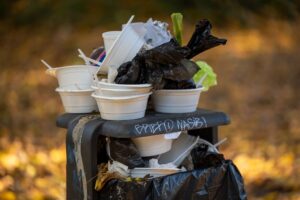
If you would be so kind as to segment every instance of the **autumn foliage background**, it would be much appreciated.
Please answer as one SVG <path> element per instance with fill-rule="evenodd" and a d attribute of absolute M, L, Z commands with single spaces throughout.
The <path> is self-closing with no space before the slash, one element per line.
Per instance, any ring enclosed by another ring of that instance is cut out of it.
<path fill-rule="evenodd" d="M 0 1 L 0 70 L 0 199 L 65 199 L 65 130 L 55 127 L 55 119 L 63 110 L 59 97 L 54 91 L 57 86 L 56 80 L 44 74 L 45 68 L 40 62 L 41 57 L 54 66 L 61 66 L 79 63 L 83 63 L 77 56 L 77 48 L 81 48 L 85 53 L 90 53 L 94 47 L 102 45 L 101 32 L 120 29 L 121 24 L 125 23 L 132 14 L 136 14 L 135 21 L 144 21 L 150 17 L 171 23 L 169 17 L 172 12 L 182 12 L 184 16 L 184 41 L 187 42 L 191 35 L 197 20 L 205 17 L 212 21 L 214 34 L 228 39 L 227 45 L 200 54 L 197 59 L 208 62 L 214 69 L 218 76 L 218 85 L 202 95 L 199 103 L 199 107 L 224 111 L 231 117 L 232 123 L 220 129 L 220 138 L 228 137 L 228 141 L 220 148 L 226 158 L 233 160 L 240 170 L 246 183 L 249 199 L 300 199 L 300 94 L 299 90 L 300 82 L 300 36 L 299 18 L 300 4 L 293 1 L 280 0 L 272 1 L 206 1 L 202 0 L 182 1 L 141 1 L 125 0 L 113 1 L 79 0 L 49 1 L 19 0 L 15 1 Z"/>

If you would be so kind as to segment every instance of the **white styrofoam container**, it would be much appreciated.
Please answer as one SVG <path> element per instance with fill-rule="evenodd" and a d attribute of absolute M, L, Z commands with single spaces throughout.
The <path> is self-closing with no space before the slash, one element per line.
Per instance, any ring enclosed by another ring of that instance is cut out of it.
<path fill-rule="evenodd" d="M 147 89 L 149 92 L 152 88 L 151 84 L 120 84 L 112 83 L 108 83 L 107 80 L 103 79 L 105 80 L 100 81 L 99 80 L 96 84 L 98 88 L 103 88 L 120 89 Z"/>
<path fill-rule="evenodd" d="M 132 96 L 114 97 L 110 97 L 93 94 L 91 95 L 96 99 L 98 107 L 100 111 L 101 118 L 108 120 L 129 120 L 141 118 L 145 116 L 145 113 L 149 96 L 152 94 L 150 93 L 146 93 L 148 94 L 136 95 Z"/>
<path fill-rule="evenodd" d="M 120 35 L 121 31 L 110 31 L 102 33 L 102 35 L 103 39 L 106 52 L 108 52 L 111 48 L 113 45 L 113 44 L 118 37 Z"/>
<path fill-rule="evenodd" d="M 157 135 L 142 137 L 132 138 L 133 143 L 134 143 L 139 151 L 140 155 L 143 157 L 145 157 L 157 155 L 164 153 L 170 150 L 172 146 L 172 141 L 174 140 L 169 139 L 165 139 L 164 134 L 159 134 L 161 135 Z"/>
<path fill-rule="evenodd" d="M 91 87 L 94 91 L 94 94 L 97 95 L 101 95 L 101 93 L 100 89 L 96 86 L 92 85 Z"/>
<path fill-rule="evenodd" d="M 190 152 L 193 148 L 198 142 L 199 141 L 199 137 L 195 137 L 191 136 L 186 133 L 182 133 L 179 137 L 178 139 L 174 140 L 172 146 L 171 150 L 165 153 L 160 155 L 158 159 L 158 163 L 161 164 L 167 164 L 171 163 L 176 166 L 178 167 L 189 154 Z"/>
<path fill-rule="evenodd" d="M 59 88 L 64 89 L 90 89 L 91 85 L 92 85 L 93 81 L 94 74 L 98 72 L 98 67 L 85 65 L 71 65 L 73 66 L 68 66 L 49 69 L 45 72 L 48 74 L 57 78 L 59 86 Z"/>
<path fill-rule="evenodd" d="M 91 95 L 94 91 L 92 89 L 80 90 L 68 90 L 60 88 L 55 89 L 60 95 L 65 111 L 65 112 L 70 113 L 89 113 L 94 111 L 98 111 L 98 109 L 97 104 L 95 100 Z"/>
<path fill-rule="evenodd" d="M 154 178 L 157 177 L 164 176 L 180 172 L 182 171 L 181 169 L 177 169 L 169 168 L 171 169 L 165 168 L 135 168 L 131 170 L 130 171 L 130 176 L 134 178 L 142 178 L 149 174 L 151 176 Z"/>
<path fill-rule="evenodd" d="M 91 88 L 95 89 L 95 94 L 100 95 L 112 97 L 116 97 L 127 96 L 139 95 L 149 93 L 151 88 L 139 88 L 133 89 L 135 88 L 129 89 L 121 89 L 105 88 L 101 88 L 93 87 Z"/>
<path fill-rule="evenodd" d="M 168 90 L 162 89 L 164 90 L 158 90 L 154 91 L 152 97 L 153 97 L 154 107 L 155 111 L 163 113 L 187 113 L 196 111 L 200 96 L 200 94 L 203 88 L 201 86 L 200 88 L 192 89 L 186 89 Z"/>

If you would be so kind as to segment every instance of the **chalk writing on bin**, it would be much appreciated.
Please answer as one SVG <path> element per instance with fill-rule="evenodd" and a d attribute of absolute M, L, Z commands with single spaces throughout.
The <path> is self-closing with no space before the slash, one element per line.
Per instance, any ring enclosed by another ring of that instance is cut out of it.
<path fill-rule="evenodd" d="M 136 124 L 135 127 L 135 132 L 140 135 L 141 134 L 147 134 L 152 133 L 150 134 L 162 133 L 166 133 L 174 131 L 183 130 L 187 130 L 207 127 L 206 119 L 203 117 L 189 117 L 191 118 L 183 119 L 171 120 L 169 119 L 161 121 L 158 121 L 154 123 Z"/>

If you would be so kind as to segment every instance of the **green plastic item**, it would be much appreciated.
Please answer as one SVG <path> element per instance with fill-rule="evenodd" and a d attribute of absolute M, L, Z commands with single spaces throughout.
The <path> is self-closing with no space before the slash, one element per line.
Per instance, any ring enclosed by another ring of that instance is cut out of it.
<path fill-rule="evenodd" d="M 206 62 L 202 61 L 198 61 L 195 63 L 199 66 L 200 70 L 193 76 L 193 79 L 196 84 L 205 76 L 206 76 L 203 81 L 201 85 L 204 87 L 203 91 L 208 91 L 209 88 L 213 86 L 217 85 L 217 76 L 214 72 L 211 66 L 209 66 Z"/>
<path fill-rule="evenodd" d="M 183 32 L 182 33 L 183 26 L 183 22 L 182 24 L 183 19 L 183 15 L 180 13 L 172 13 L 171 16 L 172 21 L 173 25 L 173 33 L 178 43 L 182 46 L 182 38 Z"/>

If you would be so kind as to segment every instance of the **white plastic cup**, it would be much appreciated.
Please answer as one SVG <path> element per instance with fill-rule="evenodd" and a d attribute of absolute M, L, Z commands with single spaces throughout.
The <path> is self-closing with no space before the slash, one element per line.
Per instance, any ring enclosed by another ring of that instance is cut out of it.
<path fill-rule="evenodd" d="M 186 133 L 182 133 L 178 139 L 174 140 L 171 150 L 165 153 L 160 155 L 158 159 L 158 163 L 161 164 L 172 164 L 178 167 L 189 154 L 193 148 L 198 142 L 199 141 L 199 137 L 195 137 L 191 136 Z"/>
<path fill-rule="evenodd" d="M 75 65 L 71 66 L 68 66 L 56 68 L 48 69 L 46 73 L 57 78 L 60 90 L 61 89 L 75 89 L 73 90 L 80 89 L 90 89 L 93 82 L 94 74 L 98 72 L 98 67 L 93 66 L 81 65 Z"/>
<path fill-rule="evenodd" d="M 139 151 L 140 155 L 143 157 L 145 157 L 157 155 L 164 153 L 170 150 L 172 146 L 172 141 L 174 140 L 166 139 L 165 140 L 164 134 L 160 134 L 160 135 L 149 136 L 143 137 L 132 138 L 133 143 L 134 143 Z"/>
<path fill-rule="evenodd" d="M 104 32 L 102 35 L 104 43 L 104 45 L 106 52 L 109 52 L 114 43 L 118 37 L 120 35 L 121 31 L 107 31 L 109 32 Z"/>
<path fill-rule="evenodd" d="M 194 89 L 162 90 L 158 90 L 154 91 L 152 97 L 153 97 L 154 107 L 155 111 L 163 113 L 188 113 L 196 111 L 200 97 L 200 94 L 203 89 L 203 87 Z"/>
<path fill-rule="evenodd" d="M 97 104 L 95 100 L 91 95 L 93 93 L 93 89 L 83 90 L 69 90 L 58 88 L 56 90 L 60 95 L 65 111 L 65 112 L 70 113 L 89 113 L 94 111 L 98 111 L 98 109 Z"/>
<path fill-rule="evenodd" d="M 143 118 L 145 115 L 148 99 L 151 93 L 150 93 L 145 94 L 132 96 L 116 97 L 110 97 L 93 94 L 91 95 L 96 99 L 98 107 L 100 111 L 101 118 L 108 120 L 129 120 Z"/>
<path fill-rule="evenodd" d="M 144 39 L 143 38 L 146 32 L 145 31 L 142 35 L 140 32 L 138 33 L 131 27 L 130 26 L 126 26 L 121 32 L 119 36 L 117 38 L 110 50 L 108 52 L 99 70 L 99 73 L 108 73 L 108 82 L 113 82 L 116 76 L 115 72 L 121 64 L 132 60 L 140 50 L 145 43 Z"/>

